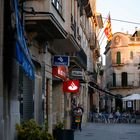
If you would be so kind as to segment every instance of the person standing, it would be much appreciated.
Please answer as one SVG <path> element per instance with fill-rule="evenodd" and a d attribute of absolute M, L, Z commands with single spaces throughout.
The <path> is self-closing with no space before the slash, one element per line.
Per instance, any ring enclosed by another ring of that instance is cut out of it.
<path fill-rule="evenodd" d="M 84 111 L 81 105 L 79 104 L 74 110 L 75 126 L 75 129 L 79 129 L 81 132 L 82 130 L 81 126 L 82 122 L 82 116 Z"/>
<path fill-rule="evenodd" d="M 118 109 L 115 114 L 115 118 L 114 123 L 116 123 L 120 121 L 120 117 L 121 115 Z"/>

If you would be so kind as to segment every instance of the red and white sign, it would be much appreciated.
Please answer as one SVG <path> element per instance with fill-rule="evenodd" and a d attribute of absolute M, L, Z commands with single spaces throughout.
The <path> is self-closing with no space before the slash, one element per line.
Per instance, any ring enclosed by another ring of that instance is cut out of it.
<path fill-rule="evenodd" d="M 63 80 L 67 80 L 67 71 L 68 73 L 67 68 L 68 67 L 62 66 L 55 67 L 55 65 L 52 69 L 52 73 L 54 77 L 59 78 Z"/>
<path fill-rule="evenodd" d="M 79 80 L 68 80 L 70 81 L 63 82 L 63 92 L 72 92 L 76 93 L 79 92 Z"/>

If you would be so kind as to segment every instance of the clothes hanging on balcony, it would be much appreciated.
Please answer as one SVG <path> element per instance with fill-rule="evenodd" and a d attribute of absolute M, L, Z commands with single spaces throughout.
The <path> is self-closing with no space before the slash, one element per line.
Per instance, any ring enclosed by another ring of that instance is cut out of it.
<path fill-rule="evenodd" d="M 25 41 L 24 31 L 20 15 L 18 7 L 18 2 L 17 0 L 13 0 L 13 5 L 15 13 L 15 17 L 16 29 L 16 36 L 17 34 L 16 43 L 16 56 L 19 63 L 26 75 L 32 79 L 34 79 L 34 66 L 32 62 L 30 53 L 27 47 L 26 40 Z"/>

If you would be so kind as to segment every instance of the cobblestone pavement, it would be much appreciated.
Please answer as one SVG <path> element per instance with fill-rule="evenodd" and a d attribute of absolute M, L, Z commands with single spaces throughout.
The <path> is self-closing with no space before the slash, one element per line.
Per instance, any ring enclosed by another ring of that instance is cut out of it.
<path fill-rule="evenodd" d="M 74 140 L 140 140 L 140 124 L 127 124 L 119 123 L 113 124 L 97 123 L 88 123 L 84 125 L 81 132 L 78 130 L 77 129 L 74 133 Z"/>

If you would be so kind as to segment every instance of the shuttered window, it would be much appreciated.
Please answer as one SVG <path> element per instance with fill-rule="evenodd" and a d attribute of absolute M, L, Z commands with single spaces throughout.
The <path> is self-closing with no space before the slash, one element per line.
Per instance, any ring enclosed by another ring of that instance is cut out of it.
<path fill-rule="evenodd" d="M 24 75 L 23 78 L 23 119 L 24 121 L 32 119 L 34 117 L 33 113 L 34 114 L 33 99 L 33 81 L 28 78 L 28 77 Z"/>
<path fill-rule="evenodd" d="M 113 87 L 116 87 L 116 75 L 117 74 L 113 73 Z"/>
<path fill-rule="evenodd" d="M 20 116 L 21 122 L 23 122 L 33 118 L 34 116 L 33 117 L 34 112 L 33 101 L 33 83 L 34 81 L 32 80 L 24 74 L 22 69 L 20 67 L 19 74 L 19 93 L 20 109 Z"/>
<path fill-rule="evenodd" d="M 117 62 L 115 63 L 120 64 L 121 64 L 121 54 L 118 50 L 117 54 L 117 58 L 116 60 Z"/>
<path fill-rule="evenodd" d="M 123 88 L 124 87 L 128 86 L 128 77 L 126 72 L 122 72 L 121 76 L 122 78 L 121 83 Z"/>

